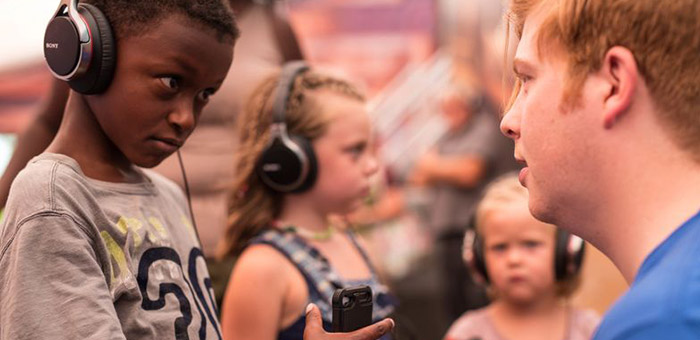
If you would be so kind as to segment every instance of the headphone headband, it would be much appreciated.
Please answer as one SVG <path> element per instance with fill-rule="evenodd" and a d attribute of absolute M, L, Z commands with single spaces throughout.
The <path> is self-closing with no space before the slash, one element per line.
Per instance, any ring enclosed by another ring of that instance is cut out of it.
<path fill-rule="evenodd" d="M 280 124 L 285 124 L 285 114 L 287 107 L 288 98 L 294 84 L 294 81 L 299 74 L 309 70 L 309 66 L 303 61 L 296 61 L 285 64 L 281 72 L 275 93 L 275 100 L 273 104 L 273 123 Z"/>
<path fill-rule="evenodd" d="M 78 0 L 61 0 L 57 10 L 54 16 L 57 16 L 62 10 L 65 5 L 68 11 L 68 15 L 72 20 L 75 24 L 78 31 L 79 38 L 81 43 L 86 43 L 90 41 L 88 25 L 84 21 L 79 14 L 77 4 L 78 6 Z"/>
<path fill-rule="evenodd" d="M 261 155 L 256 166 L 256 171 L 262 182 L 274 191 L 284 193 L 305 191 L 315 183 L 317 168 L 315 153 L 310 141 L 301 136 L 290 135 L 287 129 L 285 114 L 296 76 L 310 69 L 308 65 L 302 61 L 294 61 L 283 65 L 272 101 L 272 123 L 270 127 L 270 140 Z"/>

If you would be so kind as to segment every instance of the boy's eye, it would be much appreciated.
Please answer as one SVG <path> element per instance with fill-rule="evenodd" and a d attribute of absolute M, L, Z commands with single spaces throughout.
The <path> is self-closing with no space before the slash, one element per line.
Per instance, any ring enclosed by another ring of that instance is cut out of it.
<path fill-rule="evenodd" d="M 179 82 L 177 78 L 170 76 L 165 76 L 159 78 L 162 83 L 167 87 L 172 90 L 178 90 L 179 88 Z"/>
<path fill-rule="evenodd" d="M 198 99 L 204 102 L 208 102 L 210 96 L 212 96 L 215 92 L 215 90 L 213 89 L 208 89 L 201 91 L 198 95 Z"/>

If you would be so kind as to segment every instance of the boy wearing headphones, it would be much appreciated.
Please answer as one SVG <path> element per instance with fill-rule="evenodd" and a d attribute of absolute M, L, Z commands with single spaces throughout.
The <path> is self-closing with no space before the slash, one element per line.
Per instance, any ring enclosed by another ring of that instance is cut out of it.
<path fill-rule="evenodd" d="M 527 166 L 520 172 L 520 181 L 530 192 L 529 208 L 536 218 L 565 228 L 591 242 L 614 262 L 630 285 L 630 290 L 607 312 L 594 339 L 697 339 L 700 335 L 700 225 L 700 127 L 700 20 L 700 0 L 511 0 L 509 16 L 519 39 L 514 64 L 518 82 L 511 106 L 501 122 L 501 131 L 515 141 L 515 158 Z"/>
<path fill-rule="evenodd" d="M 68 82 L 72 89 L 58 133 L 46 151 L 32 160 L 13 182 L 0 235 L 0 339 L 222 339 L 210 281 L 185 197 L 175 184 L 148 170 L 179 149 L 195 127 L 202 108 L 224 80 L 232 60 L 233 47 L 238 31 L 229 8 L 218 0 L 179 1 L 175 0 L 147 1 L 93 0 L 78 5 L 76 0 L 64 0 L 48 26 L 45 37 L 45 54 L 53 75 Z M 362 339 L 374 339 L 390 329 L 390 321 L 384 321 L 350 335 Z M 306 334 L 308 339 L 326 339 L 312 308 Z"/>
<path fill-rule="evenodd" d="M 93 1 L 63 1 L 47 27 L 44 45 L 46 58 L 53 75 L 68 82 L 72 90 L 59 131 L 45 152 L 34 158 L 15 180 L 11 190 L 0 235 L 0 339 L 127 339 L 134 338 L 181 339 L 219 339 L 220 329 L 207 281 L 208 276 L 188 210 L 185 197 L 175 184 L 143 168 L 151 168 L 178 149 L 194 129 L 201 109 L 223 81 L 232 60 L 232 48 L 238 32 L 229 9 L 217 0 L 193 2 L 181 1 Z"/>
<path fill-rule="evenodd" d="M 467 312 L 455 322 L 445 336 L 445 340 L 467 340 L 474 339 L 489 340 L 518 339 L 589 340 L 600 318 L 593 311 L 576 309 L 568 305 L 566 299 L 576 290 L 579 280 L 579 271 L 584 250 L 582 240 L 554 226 L 538 221 L 529 213 L 527 204 L 528 196 L 527 190 L 520 185 L 515 173 L 498 179 L 489 186 L 477 207 L 475 232 L 470 230 L 465 236 L 464 258 L 480 281 L 488 283 L 489 294 L 493 301 L 488 307 Z"/>

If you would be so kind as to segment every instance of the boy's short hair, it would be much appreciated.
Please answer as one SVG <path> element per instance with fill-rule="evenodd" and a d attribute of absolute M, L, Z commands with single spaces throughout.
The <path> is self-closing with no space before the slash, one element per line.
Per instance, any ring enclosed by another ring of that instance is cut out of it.
<path fill-rule="evenodd" d="M 565 86 L 564 103 L 575 106 L 580 96 L 580 90 L 587 76 L 601 67 L 606 52 L 613 46 L 623 46 L 632 52 L 659 113 L 659 120 L 678 146 L 690 152 L 694 159 L 700 163 L 700 115 L 696 113 L 700 103 L 700 22 L 697 17 L 700 12 L 700 1 L 694 0 L 511 0 L 508 12 L 508 19 L 519 39 L 522 35 L 525 20 L 534 12 L 544 11 L 544 19 L 536 34 L 540 57 L 547 57 L 543 50 L 550 46 L 563 53 L 568 63 L 568 78 Z M 514 97 L 519 89 L 519 84 L 515 84 Z"/>
<path fill-rule="evenodd" d="M 109 21 L 117 41 L 123 38 L 140 35 L 159 23 L 170 15 L 179 14 L 191 19 L 205 27 L 215 30 L 219 40 L 226 38 L 237 39 L 240 33 L 235 21 L 231 8 L 221 0 L 85 0 L 81 2 L 92 4 L 100 9 Z"/>
<path fill-rule="evenodd" d="M 485 190 L 482 198 L 477 206 L 475 214 L 475 223 L 474 228 L 479 235 L 483 235 L 484 222 L 487 214 L 502 207 L 516 203 L 522 204 L 528 206 L 529 191 L 519 183 L 517 173 L 512 172 L 502 175 L 489 184 Z M 580 286 L 580 270 L 577 275 L 574 275 L 563 281 L 556 282 L 556 290 L 557 296 L 564 297 L 570 296 Z M 497 297 L 497 292 L 490 290 L 488 293 L 491 298 Z M 551 266 L 552 273 L 554 271 L 554 262 Z"/>

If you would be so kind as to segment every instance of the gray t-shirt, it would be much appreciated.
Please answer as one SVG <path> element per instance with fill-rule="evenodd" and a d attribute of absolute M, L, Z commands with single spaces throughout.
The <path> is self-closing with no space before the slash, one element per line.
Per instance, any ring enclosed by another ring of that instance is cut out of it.
<path fill-rule="evenodd" d="M 466 188 L 446 183 L 437 184 L 433 188 L 433 200 L 429 225 L 432 231 L 437 235 L 448 232 L 465 230 L 473 214 L 483 189 L 492 179 L 503 173 L 518 167 L 513 158 L 513 143 L 501 134 L 495 114 L 488 111 L 479 111 L 474 115 L 466 126 L 460 131 L 447 135 L 438 142 L 437 151 L 442 156 L 472 156 L 482 159 L 486 165 L 485 176 L 474 188 Z"/>
<path fill-rule="evenodd" d="M 152 172 L 137 169 L 144 179 L 138 184 L 110 183 L 87 178 L 74 160 L 64 155 L 45 153 L 34 158 L 13 182 L 0 231 L 0 340 L 58 339 L 221 339 L 213 296 L 205 263 L 193 229 L 183 193 L 175 184 Z"/>

